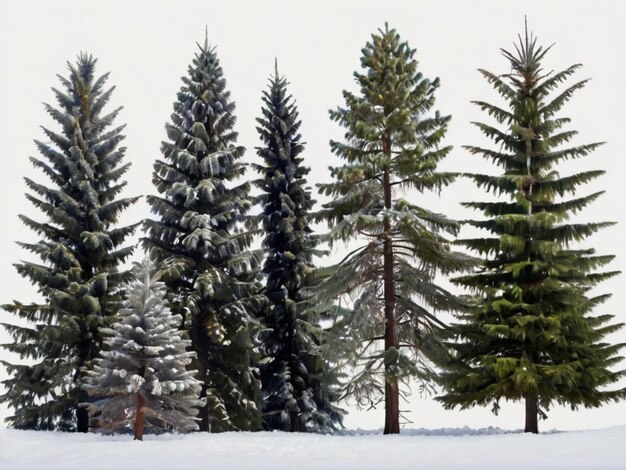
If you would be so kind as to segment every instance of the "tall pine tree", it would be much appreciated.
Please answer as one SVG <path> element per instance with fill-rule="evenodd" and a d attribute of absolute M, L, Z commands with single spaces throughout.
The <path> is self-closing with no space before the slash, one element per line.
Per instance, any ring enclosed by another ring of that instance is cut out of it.
<path fill-rule="evenodd" d="M 255 312 L 262 306 L 264 297 L 259 294 L 261 287 L 257 280 L 262 251 L 249 251 L 253 233 L 243 227 L 252 204 L 249 182 L 236 182 L 247 170 L 241 161 L 245 148 L 236 145 L 237 134 L 233 129 L 236 119 L 234 115 L 235 105 L 231 100 L 217 55 L 205 39 L 188 70 L 176 100 L 170 124 L 165 125 L 169 141 L 162 143 L 163 160 L 155 161 L 153 181 L 161 196 L 148 196 L 148 202 L 158 219 L 146 221 L 147 236 L 144 243 L 159 261 L 169 258 L 186 263 L 186 268 L 178 277 L 166 279 L 169 294 L 168 299 L 173 312 L 183 317 L 183 328 L 187 330 L 197 357 L 192 364 L 203 384 L 202 397 L 207 399 L 207 405 L 200 410 L 200 431 L 255 430 L 261 427 L 260 401 L 260 381 L 254 368 Z"/>
<path fill-rule="evenodd" d="M 615 383 L 624 373 L 609 370 L 622 359 L 617 354 L 622 345 L 610 345 L 602 340 L 606 335 L 620 328 L 622 324 L 611 324 L 612 315 L 593 315 L 591 310 L 608 299 L 610 295 L 595 295 L 591 291 L 597 284 L 618 273 L 597 271 L 612 260 L 614 256 L 596 255 L 593 249 L 580 247 L 580 242 L 611 223 L 569 223 L 568 219 L 599 197 L 603 191 L 577 196 L 580 186 L 602 175 L 603 171 L 588 171 L 562 176 L 559 171 L 564 160 L 587 156 L 601 144 L 566 146 L 577 132 L 562 129 L 571 120 L 557 115 L 574 93 L 586 84 L 585 80 L 560 88 L 579 68 L 577 64 L 557 73 L 543 71 L 542 63 L 549 48 L 544 48 L 527 32 L 515 47 L 515 52 L 502 51 L 511 68 L 511 73 L 499 76 L 483 70 L 479 71 L 504 99 L 506 105 L 501 107 L 484 102 L 475 103 L 496 120 L 497 125 L 477 123 L 481 131 L 496 144 L 497 148 L 467 147 L 470 152 L 491 160 L 502 168 L 502 173 L 494 176 L 482 174 L 469 175 L 477 185 L 500 196 L 496 201 L 465 203 L 467 207 L 482 211 L 486 219 L 469 222 L 474 226 L 485 230 L 490 234 L 484 238 L 466 239 L 460 242 L 485 258 L 482 267 L 474 273 L 456 280 L 473 292 L 467 313 L 463 313 L 451 332 L 457 339 L 455 358 L 442 377 L 448 393 L 439 399 L 448 407 L 493 404 L 496 413 L 501 399 L 526 401 L 526 432 L 538 432 L 538 416 L 553 403 L 592 407 L 624 397 L 626 389 L 610 390 L 605 386 Z"/>
<path fill-rule="evenodd" d="M 264 402 L 263 415 L 264 427 L 269 430 L 325 433 L 334 430 L 341 421 L 341 412 L 334 404 L 339 392 L 333 383 L 329 366 L 320 355 L 319 348 L 323 333 L 314 310 L 306 310 L 310 296 L 304 293 L 304 288 L 311 285 L 317 242 L 309 226 L 311 210 L 314 204 L 306 180 L 310 169 L 304 165 L 302 154 L 304 148 L 299 131 L 301 123 L 296 105 L 291 96 L 287 94 L 287 80 L 279 75 L 277 65 L 267 91 L 263 92 L 262 117 L 257 119 L 259 125 L 257 129 L 264 145 L 256 150 L 264 164 L 254 166 L 262 176 L 255 183 L 261 191 L 259 198 L 263 211 L 260 217 L 265 235 L 263 242 L 266 255 L 263 271 L 267 277 L 264 292 L 272 304 L 264 316 L 266 332 L 262 339 L 262 359 L 261 372 Z"/>
<path fill-rule="evenodd" d="M 187 350 L 191 341 L 181 338 L 180 324 L 182 317 L 172 314 L 165 304 L 166 288 L 159 278 L 173 267 L 166 267 L 157 271 L 147 256 L 142 263 L 135 263 L 134 274 L 135 279 L 130 285 L 124 301 L 124 308 L 119 311 L 115 323 L 109 328 L 101 328 L 104 339 L 104 347 L 88 375 L 86 387 L 89 394 L 97 399 L 89 407 L 93 427 L 103 433 L 122 433 L 134 430 L 135 440 L 142 440 L 144 433 L 185 432 L 197 430 L 197 409 L 204 403 L 198 398 L 202 384 L 193 377 L 196 371 L 186 369 L 195 353 Z"/>
<path fill-rule="evenodd" d="M 418 72 L 415 51 L 402 41 L 396 31 L 385 26 L 362 50 L 361 64 L 364 71 L 354 73 L 360 94 L 344 91 L 345 107 L 331 112 L 331 118 L 346 128 L 345 143 L 331 141 L 332 151 L 346 163 L 330 169 L 334 182 L 319 185 L 322 191 L 332 198 L 320 215 L 329 222 L 331 242 L 357 240 L 362 243 L 341 262 L 332 276 L 322 284 L 320 299 L 351 294 L 354 300 L 351 305 L 338 309 L 337 338 L 332 344 L 347 349 L 338 357 L 346 357 L 348 365 L 361 367 L 346 389 L 363 404 L 374 405 L 385 395 L 385 433 L 398 433 L 400 425 L 400 384 L 418 377 L 428 383 L 433 373 L 423 355 L 437 345 L 437 331 L 442 325 L 433 312 L 456 307 L 456 298 L 436 284 L 434 277 L 437 272 L 448 273 L 466 267 L 467 258 L 451 251 L 447 236 L 456 234 L 459 225 L 445 216 L 411 202 L 418 193 L 429 190 L 441 190 L 453 180 L 453 174 L 437 172 L 437 163 L 449 153 L 451 147 L 439 147 L 450 119 L 432 110 L 439 81 L 426 79 Z M 352 349 L 357 355 L 345 356 Z"/>
<path fill-rule="evenodd" d="M 30 161 L 47 176 L 50 184 L 46 185 L 26 178 L 28 200 L 46 216 L 46 221 L 37 221 L 21 214 L 20 219 L 43 239 L 35 243 L 18 242 L 20 247 L 37 255 L 42 263 L 24 261 L 15 265 L 18 272 L 36 286 L 42 302 L 26 304 L 16 301 L 2 308 L 28 322 L 27 326 L 2 324 L 15 341 L 2 347 L 31 361 L 30 365 L 4 363 L 11 377 L 4 381 L 6 391 L 0 400 L 16 410 L 7 423 L 17 428 L 88 432 L 88 411 L 77 406 L 88 399 L 84 386 L 84 370 L 98 354 L 102 344 L 99 328 L 109 324 L 118 307 L 120 286 L 129 274 L 117 268 L 132 252 L 134 247 L 122 247 L 124 240 L 134 232 L 136 225 L 115 227 L 119 214 L 138 198 L 118 198 L 126 183 L 121 179 L 131 163 L 122 164 L 126 149 L 121 146 L 123 126 L 111 127 L 121 108 L 102 114 L 114 88 L 104 89 L 108 74 L 95 78 L 96 58 L 81 54 L 75 64 L 69 64 L 69 78 L 59 77 L 64 89 L 53 89 L 59 107 L 45 105 L 47 112 L 61 126 L 60 133 L 42 128 L 49 142 L 35 141 L 41 156 Z"/>

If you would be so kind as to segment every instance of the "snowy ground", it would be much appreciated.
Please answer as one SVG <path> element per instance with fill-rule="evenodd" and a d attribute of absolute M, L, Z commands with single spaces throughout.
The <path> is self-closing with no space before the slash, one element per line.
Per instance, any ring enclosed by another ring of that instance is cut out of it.
<path fill-rule="evenodd" d="M 278 433 L 241 433 L 147 436 L 143 442 L 133 442 L 131 436 L 104 437 L 91 434 L 84 435 L 0 429 L 0 469 L 166 469 L 294 469 L 394 469 L 535 469 L 626 469 L 626 425 L 602 430 L 545 433 L 540 435 L 526 435 L 522 433 L 504 433 L 498 429 L 475 430 L 465 429 L 461 430 L 415 431 L 398 436 L 386 436 L 374 434 L 327 436 Z"/>

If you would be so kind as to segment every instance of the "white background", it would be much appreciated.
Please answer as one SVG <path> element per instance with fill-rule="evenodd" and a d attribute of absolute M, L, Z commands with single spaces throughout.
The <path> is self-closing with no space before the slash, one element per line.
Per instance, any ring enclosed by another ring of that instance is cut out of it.
<path fill-rule="evenodd" d="M 127 123 L 127 161 L 132 161 L 126 196 L 155 193 L 151 180 L 153 160 L 160 157 L 159 147 L 176 93 L 208 24 L 208 40 L 216 46 L 230 91 L 237 104 L 239 143 L 248 149 L 246 160 L 255 161 L 254 147 L 259 144 L 254 121 L 261 107 L 260 96 L 277 56 L 280 72 L 286 75 L 300 111 L 311 185 L 328 179 L 327 165 L 339 163 L 329 152 L 328 139 L 341 137 L 343 131 L 328 119 L 328 109 L 343 105 L 341 90 L 354 88 L 353 72 L 359 67 L 360 51 L 371 34 L 388 21 L 416 51 L 424 76 L 441 78 L 436 108 L 454 116 L 445 142 L 456 147 L 441 168 L 459 171 L 491 170 L 489 165 L 463 151 L 462 145 L 491 145 L 469 122 L 488 119 L 469 100 L 499 101 L 496 94 L 475 70 L 482 67 L 498 74 L 510 71 L 498 49 L 511 48 L 518 34 L 523 32 L 524 16 L 543 45 L 556 44 L 544 61 L 546 70 L 560 70 L 579 61 L 585 65 L 575 78 L 593 78 L 586 88 L 577 93 L 561 114 L 572 118 L 571 128 L 581 132 L 575 143 L 608 142 L 583 162 L 566 162 L 559 169 L 563 175 L 586 169 L 606 169 L 607 175 L 581 190 L 581 194 L 606 189 L 606 194 L 576 220 L 581 221 L 616 220 L 619 224 L 591 238 L 586 245 L 618 256 L 609 269 L 623 270 L 626 259 L 623 247 L 626 240 L 624 138 L 626 103 L 626 3 L 615 1 L 352 1 L 105 1 L 3 1 L 0 7 L 0 154 L 1 162 L 0 303 L 37 301 L 33 287 L 16 273 L 11 264 L 29 256 L 14 245 L 14 240 L 37 241 L 37 236 L 18 222 L 19 212 L 42 219 L 25 199 L 24 175 L 45 182 L 42 175 L 32 169 L 27 156 L 37 154 L 32 139 L 46 140 L 39 125 L 53 126 L 40 103 L 55 103 L 50 87 L 60 87 L 56 74 L 68 75 L 65 64 L 83 50 L 98 56 L 98 74 L 111 71 L 109 84 L 117 87 L 109 107 L 124 105 L 116 124 Z M 413 427 L 490 426 L 521 428 L 524 408 L 519 404 L 505 404 L 498 418 L 482 407 L 462 412 L 445 410 L 430 398 L 414 396 L 405 406 Z M 593 410 L 552 409 L 542 428 L 576 429 L 625 424 L 626 403 L 620 403 Z M 441 197 L 426 196 L 422 203 L 459 219 L 473 216 L 459 205 L 460 201 L 485 199 L 484 193 L 462 180 L 442 192 Z M 597 312 L 616 314 L 616 321 L 625 322 L 626 293 L 621 276 L 603 284 L 598 292 L 613 292 L 613 298 Z M 365 413 L 352 409 L 346 421 L 347 427 L 381 428 L 382 409 Z M 122 223 L 131 223 L 149 215 L 144 201 L 125 213 Z M 626 342 L 626 330 L 609 338 L 614 342 Z M 9 314 L 0 311 L 1 321 L 13 321 Z M 0 343 L 9 339 L 1 330 Z M 0 358 L 9 359 L 7 353 L 0 350 Z M 0 419 L 9 413 L 0 408 Z M 0 379 L 7 375 L 0 366 Z"/>

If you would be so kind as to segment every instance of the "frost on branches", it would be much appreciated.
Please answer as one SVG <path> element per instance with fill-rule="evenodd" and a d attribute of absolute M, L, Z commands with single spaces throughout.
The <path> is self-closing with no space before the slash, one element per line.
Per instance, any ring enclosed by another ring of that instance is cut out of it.
<path fill-rule="evenodd" d="M 135 279 L 128 288 L 128 294 L 118 320 L 111 328 L 102 329 L 105 345 L 92 371 L 88 372 L 89 380 L 87 387 L 89 394 L 101 398 L 89 406 L 92 427 L 104 433 L 130 432 L 134 427 L 135 439 L 142 440 L 143 431 L 154 433 L 169 432 L 187 432 L 197 430 L 197 408 L 204 404 L 199 398 L 201 383 L 194 378 L 195 371 L 190 371 L 186 368 L 196 353 L 187 351 L 191 341 L 181 338 L 179 327 L 182 320 L 181 316 L 172 314 L 165 302 L 166 289 L 164 284 L 158 280 L 164 271 L 155 272 L 148 257 L 142 263 L 135 263 Z"/>

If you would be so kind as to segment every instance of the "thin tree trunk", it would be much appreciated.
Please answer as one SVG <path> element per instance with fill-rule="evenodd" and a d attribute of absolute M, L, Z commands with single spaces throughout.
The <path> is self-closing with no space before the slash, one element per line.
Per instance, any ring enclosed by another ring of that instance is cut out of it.
<path fill-rule="evenodd" d="M 204 325 L 201 318 L 194 316 L 192 319 L 192 324 L 189 332 L 193 350 L 196 354 L 196 356 L 187 367 L 190 370 L 197 371 L 195 376 L 202 384 L 199 399 L 206 399 L 208 388 L 208 358 L 209 342 L 206 337 Z M 198 424 L 199 428 L 199 432 L 209 432 L 209 420 L 208 403 L 205 403 L 203 406 L 199 407 L 197 416 L 199 420 Z"/>
<path fill-rule="evenodd" d="M 135 433 L 134 440 L 138 440 L 142 441 L 143 436 L 144 404 L 144 399 L 140 392 L 137 392 L 136 414 L 135 425 Z"/>
<path fill-rule="evenodd" d="M 84 407 L 79 407 L 76 409 L 77 425 L 77 432 L 83 433 L 87 433 L 89 428 L 89 418 L 88 409 Z"/>
<path fill-rule="evenodd" d="M 525 396 L 525 432 L 538 434 L 538 398 L 535 394 Z"/>
<path fill-rule="evenodd" d="M 384 223 L 384 231 L 385 235 L 383 259 L 385 326 L 385 352 L 393 348 L 399 349 L 397 323 L 395 315 L 395 296 L 393 250 L 391 235 L 391 224 L 389 218 L 385 216 Z M 399 392 L 397 380 L 391 375 L 387 365 L 385 365 L 385 434 L 399 434 L 400 430 L 399 421 Z M 388 167 L 384 172 L 384 179 L 383 184 L 385 208 L 390 210 L 392 202 L 391 185 Z M 388 157 L 390 154 L 390 145 L 388 137 L 383 136 L 383 151 Z"/>

